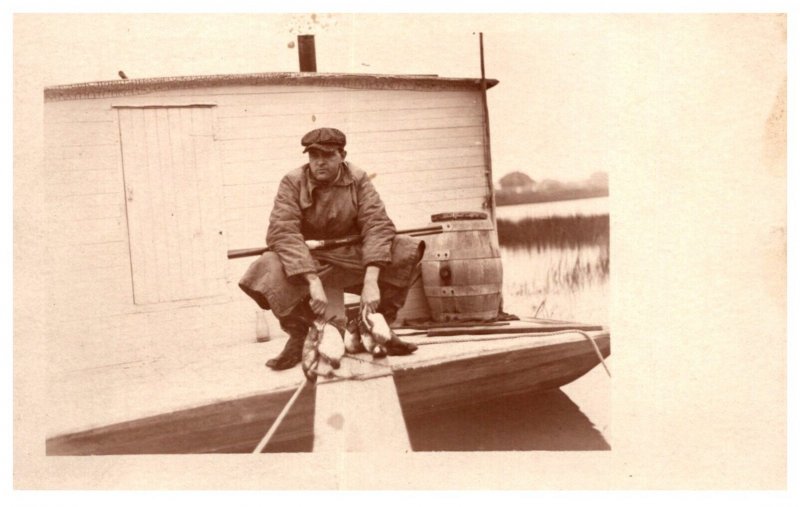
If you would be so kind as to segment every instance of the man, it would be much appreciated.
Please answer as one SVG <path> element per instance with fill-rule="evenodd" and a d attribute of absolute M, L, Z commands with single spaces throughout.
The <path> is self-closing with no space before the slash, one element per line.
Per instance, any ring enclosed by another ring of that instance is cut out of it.
<path fill-rule="evenodd" d="M 366 173 L 345 160 L 346 135 L 339 130 L 332 128 L 320 128 L 307 133 L 300 142 L 308 156 L 308 163 L 290 172 L 281 180 L 269 221 L 267 244 L 272 248 L 252 265 L 239 283 L 240 287 L 263 308 L 272 310 L 289 338 L 282 352 L 266 364 L 274 370 L 288 369 L 300 362 L 305 337 L 316 316 L 325 314 L 327 303 L 324 286 L 330 284 L 361 296 L 361 307 L 382 313 L 390 324 L 404 303 L 410 286 L 418 272 L 418 266 L 424 250 L 424 243 L 408 236 L 398 236 L 380 198 Z M 310 251 L 304 241 L 340 238 L 355 235 L 361 236 L 361 243 L 327 250 Z M 412 353 L 417 348 L 394 337 L 386 347 L 389 355 L 400 355 Z"/>

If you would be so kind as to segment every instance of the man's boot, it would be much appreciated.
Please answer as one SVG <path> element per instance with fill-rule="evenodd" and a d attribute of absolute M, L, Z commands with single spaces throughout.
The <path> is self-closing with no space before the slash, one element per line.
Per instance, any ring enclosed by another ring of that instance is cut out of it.
<path fill-rule="evenodd" d="M 291 368 L 298 364 L 302 359 L 303 346 L 310 327 L 313 321 L 313 313 L 308 306 L 308 302 L 304 301 L 294 308 L 289 315 L 279 320 L 282 329 L 290 335 L 282 352 L 277 356 L 266 362 L 266 366 L 275 370 L 283 370 Z"/>
<path fill-rule="evenodd" d="M 266 362 L 266 366 L 274 370 L 283 370 L 291 368 L 298 364 L 301 360 L 303 347 L 307 331 L 302 331 L 298 329 L 290 332 L 289 337 L 281 353 L 275 357 Z"/>

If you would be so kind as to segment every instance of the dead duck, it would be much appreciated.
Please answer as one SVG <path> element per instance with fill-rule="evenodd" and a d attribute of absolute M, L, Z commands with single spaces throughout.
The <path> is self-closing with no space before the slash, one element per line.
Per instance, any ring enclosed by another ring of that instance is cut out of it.
<path fill-rule="evenodd" d="M 331 320 L 321 323 L 321 328 L 318 332 L 319 340 L 317 347 L 320 356 L 330 364 L 335 370 L 340 367 L 341 360 L 344 355 L 346 350 L 342 335 L 339 329 L 332 324 Z"/>

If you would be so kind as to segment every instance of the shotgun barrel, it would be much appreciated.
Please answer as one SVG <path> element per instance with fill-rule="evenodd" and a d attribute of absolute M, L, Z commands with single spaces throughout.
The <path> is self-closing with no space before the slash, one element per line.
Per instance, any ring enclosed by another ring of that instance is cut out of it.
<path fill-rule="evenodd" d="M 311 250 L 336 247 L 360 242 L 361 236 L 348 236 L 343 238 L 339 238 L 322 240 L 305 240 Z M 270 246 L 263 246 L 261 247 L 227 250 L 227 259 L 234 259 L 253 256 L 258 256 L 270 250 Z M 436 225 L 397 231 L 397 234 L 404 234 L 412 236 L 420 236 L 441 233 L 443 230 L 441 225 Z"/>

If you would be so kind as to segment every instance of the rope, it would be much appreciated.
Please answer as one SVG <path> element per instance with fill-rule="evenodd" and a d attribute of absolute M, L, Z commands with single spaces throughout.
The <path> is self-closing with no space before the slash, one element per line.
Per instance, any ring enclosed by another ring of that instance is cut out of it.
<path fill-rule="evenodd" d="M 339 374 L 335 369 L 325 373 L 320 372 L 315 368 L 311 370 L 319 376 L 323 377 L 329 382 L 338 382 L 348 380 L 356 380 L 361 381 L 393 375 L 387 363 L 381 363 L 346 353 L 343 357 L 364 363 L 383 368 L 385 371 L 357 374 L 348 376 Z"/>
<path fill-rule="evenodd" d="M 308 378 L 305 378 L 280 413 L 267 432 L 255 448 L 252 454 L 257 454 L 261 453 L 268 443 L 297 399 L 299 395 L 308 382 Z"/>
<path fill-rule="evenodd" d="M 427 341 L 414 343 L 419 346 L 424 345 L 433 345 L 451 343 L 469 343 L 481 341 L 505 340 L 515 338 L 550 336 L 578 333 L 585 337 L 591 344 L 601 363 L 610 378 L 611 374 L 598 347 L 594 338 L 584 331 L 575 329 L 576 330 L 566 330 L 554 332 L 516 335 L 512 336 L 500 336 L 476 338 L 467 339 L 463 338 L 449 339 L 444 339 L 433 341 Z"/>
<path fill-rule="evenodd" d="M 577 330 L 575 331 L 581 334 L 590 341 L 597 355 L 609 378 L 611 378 L 611 374 L 598 347 L 594 338 L 584 331 Z"/>
<path fill-rule="evenodd" d="M 315 370 L 313 371 L 319 376 L 325 377 L 327 383 L 332 383 L 352 380 L 361 381 L 382 377 L 391 376 L 393 372 L 369 373 L 359 374 L 348 376 L 339 374 L 333 371 L 327 374 L 322 374 Z"/>

